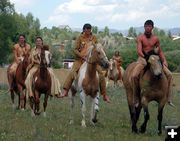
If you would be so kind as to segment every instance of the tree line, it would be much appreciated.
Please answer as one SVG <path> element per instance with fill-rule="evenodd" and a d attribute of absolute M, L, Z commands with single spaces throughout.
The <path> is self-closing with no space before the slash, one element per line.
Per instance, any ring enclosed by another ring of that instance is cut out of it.
<path fill-rule="evenodd" d="M 34 40 L 36 36 L 42 36 L 46 44 L 50 45 L 53 54 L 53 58 L 52 63 L 53 63 L 53 67 L 58 68 L 62 67 L 62 59 L 69 58 L 73 59 L 73 54 L 72 49 L 74 45 L 75 38 L 81 33 L 77 31 L 73 31 L 69 26 L 59 27 L 54 26 L 50 29 L 46 27 L 40 28 L 41 25 L 39 19 L 34 17 L 31 12 L 26 15 L 20 14 L 16 12 L 13 4 L 11 4 L 9 0 L 1 0 L 0 3 L 0 62 L 0 66 L 11 63 L 12 61 L 12 48 L 14 44 L 18 41 L 18 34 L 26 34 L 26 40 L 33 48 L 34 44 Z M 122 33 L 116 32 L 112 34 L 107 26 L 102 30 L 99 30 L 97 26 L 93 26 L 92 31 L 97 37 L 100 42 L 104 43 L 106 42 L 105 50 L 109 60 L 113 55 L 116 50 L 119 50 L 121 55 L 123 59 L 123 67 L 126 68 L 128 64 L 137 59 L 136 46 L 136 40 L 128 40 L 124 38 Z M 180 72 L 180 40 L 172 41 L 170 32 L 167 33 L 163 30 L 157 29 L 159 28 L 154 28 L 154 32 L 160 39 L 161 46 L 167 58 L 170 69 L 171 70 L 176 72 Z M 138 35 L 134 27 L 130 27 L 128 31 L 128 36 L 132 37 L 135 39 Z M 64 44 L 65 52 L 59 52 L 58 48 L 54 47 L 55 44 Z"/>

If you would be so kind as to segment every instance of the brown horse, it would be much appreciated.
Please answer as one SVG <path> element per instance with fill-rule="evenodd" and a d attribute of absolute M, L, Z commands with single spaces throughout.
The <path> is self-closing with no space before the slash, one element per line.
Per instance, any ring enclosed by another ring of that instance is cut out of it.
<path fill-rule="evenodd" d="M 76 92 L 79 91 L 80 93 L 81 106 L 82 118 L 81 125 L 82 127 L 86 127 L 85 117 L 86 109 L 86 98 L 89 96 L 91 100 L 91 115 L 90 120 L 93 125 L 97 122 L 97 113 L 99 110 L 99 76 L 96 70 L 96 68 L 98 64 L 102 66 L 103 68 L 107 68 L 109 63 L 107 58 L 105 52 L 104 52 L 101 44 L 98 44 L 94 45 L 89 45 L 89 48 L 88 48 L 86 61 L 84 62 L 80 68 L 78 77 L 74 82 L 71 89 L 71 107 L 73 111 L 74 103 L 74 97 Z M 73 119 L 71 119 L 70 123 L 73 122 Z"/>
<path fill-rule="evenodd" d="M 167 94 L 168 82 L 166 77 L 162 69 L 162 65 L 160 61 L 159 56 L 155 55 L 151 55 L 148 60 L 148 64 L 146 68 L 140 73 L 139 82 L 139 87 L 136 87 L 136 93 L 133 93 L 134 86 L 132 82 L 132 73 L 134 66 L 135 68 L 136 63 L 133 63 L 128 66 L 126 70 L 123 78 L 124 84 L 126 91 L 127 98 L 132 124 L 132 132 L 133 132 L 137 133 L 138 131 L 136 124 L 139 118 L 140 113 L 142 106 L 144 110 L 144 121 L 140 128 L 140 132 L 143 133 L 146 131 L 146 126 L 150 116 L 149 114 L 148 107 L 148 103 L 152 101 L 156 101 L 158 104 L 158 117 L 157 115 L 158 123 L 158 134 L 161 134 L 162 130 L 161 123 L 162 123 L 163 113 L 163 109 L 167 101 Z"/>
<path fill-rule="evenodd" d="M 46 62 L 50 62 L 51 61 L 45 59 L 48 59 L 44 56 L 46 56 L 46 53 L 50 52 L 43 49 L 41 49 L 40 60 L 40 66 L 34 74 L 33 77 L 33 82 L 32 86 L 34 97 L 30 97 L 30 105 L 32 112 L 32 116 L 41 114 L 40 113 L 39 111 L 40 107 L 40 99 L 42 92 L 45 96 L 44 97 L 43 109 L 44 107 L 44 116 L 46 116 L 46 110 L 48 98 L 51 93 L 51 79 L 50 74 L 47 67 L 51 65 Z"/>
<path fill-rule="evenodd" d="M 119 77 L 121 75 L 122 76 L 123 76 L 124 70 L 121 66 L 120 70 L 121 68 L 121 72 L 120 71 L 119 73 L 117 66 L 118 68 L 117 63 L 115 60 L 111 59 L 110 58 L 109 65 L 109 66 L 107 74 L 108 79 L 114 81 L 114 86 L 117 86 L 118 82 L 118 81 L 122 82 L 122 77 L 121 78 Z M 120 72 L 121 74 L 120 75 L 119 74 Z"/>
<path fill-rule="evenodd" d="M 16 93 L 18 96 L 18 107 L 16 108 L 24 110 L 22 109 L 24 109 L 26 105 L 26 101 L 25 86 L 24 81 L 25 83 L 26 73 L 26 69 L 27 67 L 30 63 L 29 54 L 26 54 L 23 59 L 23 61 L 18 64 L 15 75 L 13 75 L 10 71 L 10 66 L 8 67 L 7 72 L 8 80 L 10 88 L 11 98 L 13 106 L 14 108 L 14 97 L 15 97 L 14 93 Z"/>

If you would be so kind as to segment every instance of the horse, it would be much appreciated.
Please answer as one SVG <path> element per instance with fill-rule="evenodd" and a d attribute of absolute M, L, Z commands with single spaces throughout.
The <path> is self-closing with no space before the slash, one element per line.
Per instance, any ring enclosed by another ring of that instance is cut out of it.
<path fill-rule="evenodd" d="M 70 113 L 73 113 L 74 103 L 74 97 L 77 91 L 81 92 L 80 93 L 81 110 L 82 116 L 81 125 L 82 127 L 86 127 L 85 115 L 86 111 L 86 99 L 89 95 L 91 102 L 91 114 L 90 121 L 94 126 L 97 121 L 97 114 L 99 110 L 99 76 L 96 70 L 96 66 L 99 65 L 103 67 L 104 68 L 108 68 L 109 63 L 105 53 L 103 49 L 101 44 L 97 43 L 99 44 L 93 44 L 89 45 L 89 47 L 87 51 L 87 56 L 86 60 L 82 65 L 80 68 L 77 79 L 75 79 L 72 85 L 71 90 L 70 96 L 71 98 L 71 108 L 72 112 Z M 71 117 L 70 124 L 73 123 L 73 117 Z"/>
<path fill-rule="evenodd" d="M 136 124 L 139 118 L 140 113 L 142 108 L 144 109 L 144 121 L 139 130 L 141 133 L 145 133 L 146 129 L 147 123 L 150 117 L 148 109 L 148 103 L 152 101 L 156 101 L 158 104 L 158 117 L 157 115 L 158 123 L 158 134 L 160 135 L 162 132 L 162 127 L 161 127 L 163 116 L 163 110 L 165 105 L 167 101 L 167 95 L 168 81 L 163 71 L 159 56 L 157 55 L 150 55 L 148 61 L 147 65 L 144 70 L 140 73 L 138 82 L 140 87 L 136 87 L 136 92 L 137 93 L 133 94 L 133 90 L 135 86 L 132 83 L 132 71 L 136 64 L 135 62 L 129 65 L 126 70 L 123 79 L 126 92 L 129 109 L 132 125 L 131 127 L 133 132 L 137 133 L 138 131 Z M 134 98 L 136 97 L 137 99 Z"/>
<path fill-rule="evenodd" d="M 122 77 L 120 79 L 119 77 L 119 73 L 121 73 L 121 77 L 122 75 L 123 77 L 124 70 L 122 67 L 120 67 L 121 71 L 122 72 L 119 72 L 117 66 L 118 68 L 117 63 L 115 60 L 111 59 L 110 58 L 109 64 L 109 68 L 107 74 L 108 80 L 113 80 L 114 82 L 114 86 L 117 86 L 119 80 L 122 84 Z"/>
<path fill-rule="evenodd" d="M 44 95 L 44 100 L 43 104 L 44 112 L 44 116 L 46 116 L 46 110 L 48 98 L 51 93 L 51 78 L 50 74 L 48 70 L 48 68 L 50 65 L 50 58 L 46 56 L 51 56 L 46 53 L 50 54 L 50 52 L 46 50 L 46 51 L 43 49 L 41 49 L 40 60 L 40 65 L 36 72 L 34 73 L 33 78 L 32 90 L 33 90 L 34 97 L 30 97 L 30 102 L 31 112 L 32 116 L 38 115 L 41 113 L 39 112 L 40 106 L 40 99 L 42 92 Z"/>
<path fill-rule="evenodd" d="M 26 107 L 26 97 L 25 90 L 25 86 L 24 82 L 25 84 L 26 73 L 26 69 L 30 63 L 29 54 L 30 53 L 26 54 L 23 58 L 22 56 L 22 61 L 18 64 L 15 75 L 13 75 L 10 71 L 11 64 L 10 66 L 9 66 L 7 70 L 8 82 L 10 87 L 11 99 L 13 105 L 13 109 L 15 107 L 14 100 L 15 94 L 14 94 L 15 92 L 18 96 L 18 107 L 16 108 L 24 110 Z"/>

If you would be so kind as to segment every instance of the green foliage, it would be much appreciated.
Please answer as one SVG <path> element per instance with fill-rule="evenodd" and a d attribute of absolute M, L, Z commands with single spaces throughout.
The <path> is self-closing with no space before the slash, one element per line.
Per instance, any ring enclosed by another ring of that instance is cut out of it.
<path fill-rule="evenodd" d="M 132 27 L 130 27 L 128 31 L 128 36 L 131 37 L 136 37 L 137 36 L 136 31 L 136 29 Z"/>
<path fill-rule="evenodd" d="M 52 62 L 52 67 L 55 68 L 62 68 L 63 64 L 62 65 L 63 59 L 63 53 L 60 52 L 58 48 L 52 47 L 51 46 L 52 60 L 51 64 Z"/>

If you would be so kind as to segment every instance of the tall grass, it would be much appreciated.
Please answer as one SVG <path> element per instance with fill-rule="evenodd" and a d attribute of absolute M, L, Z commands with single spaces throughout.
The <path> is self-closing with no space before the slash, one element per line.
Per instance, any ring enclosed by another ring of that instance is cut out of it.
<path fill-rule="evenodd" d="M 77 94 L 75 103 L 76 105 L 74 113 L 74 124 L 72 125 L 69 124 L 70 111 L 69 100 L 68 98 L 60 99 L 49 99 L 48 103 L 47 112 L 47 117 L 43 117 L 43 114 L 35 117 L 31 117 L 30 109 L 28 105 L 26 111 L 13 110 L 11 106 L 10 95 L 3 93 L 7 90 L 0 90 L 0 141 L 65 141 L 133 141 L 163 141 L 165 137 L 164 129 L 161 136 L 157 135 L 157 103 L 150 103 L 149 107 L 150 113 L 150 120 L 148 124 L 147 130 L 145 134 L 135 134 L 131 133 L 130 121 L 129 114 L 125 92 L 122 88 L 110 88 L 110 86 L 107 90 L 111 100 L 110 104 L 105 103 L 101 98 L 100 101 L 100 111 L 98 117 L 99 121 L 95 127 L 88 122 L 86 128 L 82 128 L 80 125 L 81 118 L 79 98 Z M 177 108 L 173 108 L 166 106 L 164 110 L 163 127 L 166 125 L 180 125 L 180 104 L 178 99 L 180 99 L 180 91 L 177 90 L 174 98 L 175 100 L 174 102 Z M 143 115 L 141 115 L 138 125 L 139 126 L 143 119 Z M 42 94 L 41 105 L 42 107 L 43 96 Z"/>

